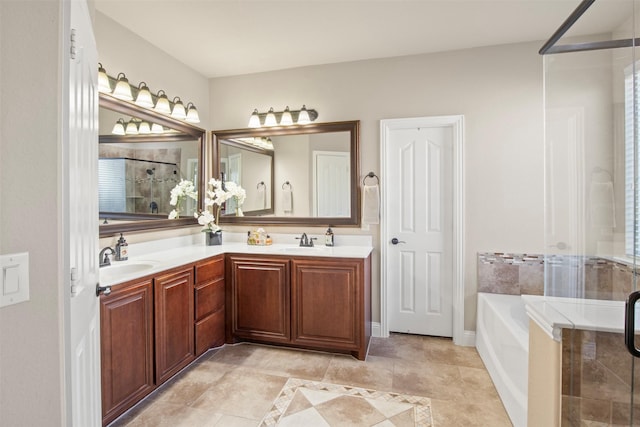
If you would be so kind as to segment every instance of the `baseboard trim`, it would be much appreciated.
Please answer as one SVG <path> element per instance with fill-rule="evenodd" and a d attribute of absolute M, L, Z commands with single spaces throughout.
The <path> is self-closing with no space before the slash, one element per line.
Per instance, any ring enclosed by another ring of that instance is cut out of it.
<path fill-rule="evenodd" d="M 454 341 L 454 344 L 461 346 L 471 347 L 475 347 L 476 339 L 476 332 L 474 331 L 465 330 L 461 339 L 457 341 Z"/>
<path fill-rule="evenodd" d="M 371 336 L 379 338 L 382 337 L 381 332 L 381 323 L 379 322 L 372 322 L 371 325 Z"/>

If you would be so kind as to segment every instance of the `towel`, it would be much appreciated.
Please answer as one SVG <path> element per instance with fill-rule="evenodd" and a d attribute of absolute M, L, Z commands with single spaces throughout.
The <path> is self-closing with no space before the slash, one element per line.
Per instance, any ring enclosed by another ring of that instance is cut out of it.
<path fill-rule="evenodd" d="M 257 207 L 259 207 L 259 209 L 265 209 L 267 208 L 266 203 L 266 192 L 265 190 L 266 186 L 264 185 L 259 185 L 257 188 L 257 197 L 256 195 L 257 201 Z"/>
<path fill-rule="evenodd" d="M 594 227 L 609 228 L 616 228 L 615 213 L 615 204 L 613 183 L 609 181 L 607 182 L 591 182 L 590 195 L 590 213 L 591 225 Z"/>
<path fill-rule="evenodd" d="M 379 194 L 379 185 L 365 185 L 363 187 L 362 217 L 362 224 L 379 224 L 380 199 Z"/>
<path fill-rule="evenodd" d="M 292 191 L 289 189 L 283 189 L 283 195 L 282 199 L 283 203 L 283 211 L 286 213 L 291 213 L 293 210 L 292 195 Z"/>

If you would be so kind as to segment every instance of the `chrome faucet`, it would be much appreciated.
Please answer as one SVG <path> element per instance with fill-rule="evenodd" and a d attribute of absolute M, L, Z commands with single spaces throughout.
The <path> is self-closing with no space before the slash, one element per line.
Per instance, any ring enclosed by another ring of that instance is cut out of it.
<path fill-rule="evenodd" d="M 99 267 L 109 266 L 111 265 L 111 261 L 109 257 L 109 255 L 114 255 L 115 251 L 110 247 L 105 247 L 100 251 L 99 258 Z M 105 252 L 110 251 L 110 254 Z"/>
<path fill-rule="evenodd" d="M 299 246 L 302 247 L 314 247 L 314 245 L 313 240 L 317 240 L 317 238 L 309 238 L 306 233 L 302 233 L 301 237 L 296 237 L 296 239 L 300 240 L 300 242 Z"/>

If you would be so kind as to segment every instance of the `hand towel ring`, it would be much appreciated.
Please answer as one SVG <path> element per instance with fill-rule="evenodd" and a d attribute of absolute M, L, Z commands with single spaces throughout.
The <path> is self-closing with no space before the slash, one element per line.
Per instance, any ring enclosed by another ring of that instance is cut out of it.
<path fill-rule="evenodd" d="M 379 184 L 379 179 L 377 175 L 373 172 L 369 172 L 363 179 L 363 185 L 366 185 L 366 179 L 369 178 L 375 178 L 377 182 L 378 186 Z"/>
<path fill-rule="evenodd" d="M 266 188 L 266 186 L 264 182 L 265 181 L 262 181 L 258 183 L 256 187 L 258 189 L 260 189 L 261 186 Z"/>
<path fill-rule="evenodd" d="M 289 181 L 285 181 L 282 185 L 282 189 L 284 190 L 286 185 L 287 187 L 288 185 L 288 187 L 291 191 L 292 187 L 292 186 Z"/>

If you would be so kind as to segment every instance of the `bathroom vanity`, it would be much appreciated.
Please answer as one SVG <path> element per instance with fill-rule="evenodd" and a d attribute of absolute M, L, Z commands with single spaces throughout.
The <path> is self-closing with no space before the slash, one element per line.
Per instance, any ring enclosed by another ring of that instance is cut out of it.
<path fill-rule="evenodd" d="M 255 256 L 240 254 L 228 254 L 227 259 L 227 342 L 232 343 L 244 340 L 330 351 L 347 352 L 364 361 L 371 334 L 370 287 L 370 256 L 364 259 L 311 257 Z"/>
<path fill-rule="evenodd" d="M 111 292 L 100 296 L 101 313 L 102 397 L 103 425 L 110 423 L 209 349 L 228 343 L 248 341 L 351 354 L 361 360 L 365 358 L 371 334 L 370 284 L 370 246 L 355 246 L 300 248 L 293 245 L 275 244 L 269 247 L 253 247 L 240 242 L 219 246 L 195 245 L 146 254 L 144 259 L 133 257 L 128 261 L 101 269 L 101 286 L 111 286 Z"/>

